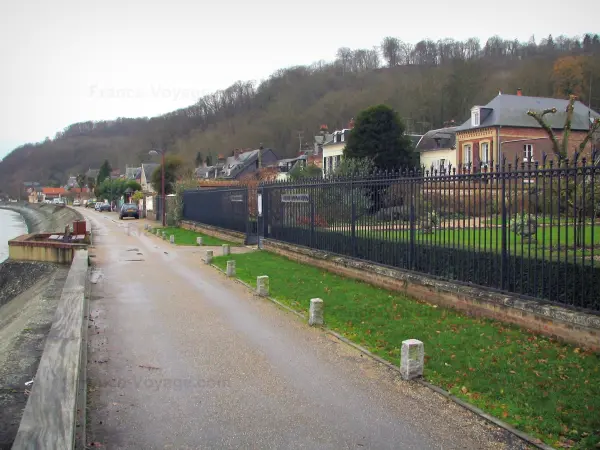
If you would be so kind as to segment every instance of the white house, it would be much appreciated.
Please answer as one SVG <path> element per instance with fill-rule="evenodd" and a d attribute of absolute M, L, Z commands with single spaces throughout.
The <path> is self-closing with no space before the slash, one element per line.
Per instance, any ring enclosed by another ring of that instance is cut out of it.
<path fill-rule="evenodd" d="M 328 176 L 334 173 L 336 169 L 340 164 L 343 156 L 343 152 L 351 129 L 343 129 L 332 132 L 331 139 L 323 143 L 322 163 L 323 177 Z"/>

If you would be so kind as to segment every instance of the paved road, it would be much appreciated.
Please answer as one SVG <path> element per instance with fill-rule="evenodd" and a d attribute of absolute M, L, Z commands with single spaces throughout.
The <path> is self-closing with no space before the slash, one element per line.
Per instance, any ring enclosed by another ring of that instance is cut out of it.
<path fill-rule="evenodd" d="M 199 248 L 178 248 L 142 232 L 142 221 L 118 221 L 113 214 L 82 211 L 92 220 L 95 232 L 94 264 L 88 361 L 90 422 L 87 441 L 100 443 L 107 449 L 364 449 L 452 449 L 525 448 L 520 442 L 510 442 L 511 437 L 423 387 L 400 380 L 395 373 L 318 330 L 307 327 L 302 321 L 265 300 L 254 297 L 243 287 L 202 264 Z"/>

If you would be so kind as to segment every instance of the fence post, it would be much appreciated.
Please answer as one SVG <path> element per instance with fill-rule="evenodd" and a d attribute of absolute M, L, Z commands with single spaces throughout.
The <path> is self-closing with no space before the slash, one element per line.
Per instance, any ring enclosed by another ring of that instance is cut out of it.
<path fill-rule="evenodd" d="M 352 175 L 350 180 L 351 202 L 351 228 L 352 256 L 355 257 L 357 256 L 357 251 L 356 230 L 356 219 L 357 221 L 356 212 L 356 208 L 354 190 L 354 185 L 353 180 L 354 176 Z"/>
<path fill-rule="evenodd" d="M 416 230 L 415 205 L 415 184 L 413 179 L 411 183 L 410 208 L 410 240 L 409 245 L 408 266 L 410 269 L 414 269 L 415 257 L 415 234 Z"/>
<path fill-rule="evenodd" d="M 313 186 L 309 187 L 310 197 L 310 248 L 314 248 L 315 244 L 314 242 L 315 226 L 315 214 L 314 195 L 314 191 Z"/>
<path fill-rule="evenodd" d="M 502 178 L 501 184 L 502 200 L 501 240 L 501 290 L 507 290 L 508 268 L 507 236 L 507 225 L 506 190 L 506 175 L 503 168 L 500 174 Z"/>

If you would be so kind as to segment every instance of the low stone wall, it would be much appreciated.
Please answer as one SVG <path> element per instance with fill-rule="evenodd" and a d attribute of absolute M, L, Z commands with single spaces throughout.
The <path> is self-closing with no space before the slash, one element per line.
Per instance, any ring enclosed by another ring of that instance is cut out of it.
<path fill-rule="evenodd" d="M 185 229 L 196 231 L 216 238 L 228 241 L 235 243 L 244 244 L 246 239 L 246 234 L 234 231 L 222 229 L 217 227 L 212 226 L 190 221 L 181 221 L 180 226 Z"/>
<path fill-rule="evenodd" d="M 57 206 L 50 204 L 0 204 L 0 209 L 6 209 L 14 211 L 22 215 L 28 227 L 28 233 L 55 232 L 63 232 L 66 225 L 70 225 L 77 220 L 83 220 L 83 216 L 74 208 L 63 206 Z"/>
<path fill-rule="evenodd" d="M 86 362 L 82 355 L 82 349 L 87 331 L 86 321 L 87 309 L 86 287 L 88 272 L 88 250 L 78 250 L 75 255 L 64 286 L 45 345 L 34 381 L 12 449 L 17 450 L 38 448 L 62 450 L 74 448 L 77 414 L 77 403 L 81 382 L 80 378 L 85 371 L 81 369 Z"/>
<path fill-rule="evenodd" d="M 360 280 L 379 287 L 401 292 L 420 300 L 460 310 L 472 315 L 482 316 L 518 325 L 524 328 L 600 352 L 600 315 L 594 315 L 504 293 L 500 293 L 466 285 L 439 280 L 415 273 L 404 271 L 307 248 L 267 239 L 262 242 L 264 250 L 284 256 L 296 261 L 312 265 L 348 277 Z"/>
<path fill-rule="evenodd" d="M 87 249 L 89 241 L 76 243 L 46 240 L 51 235 L 47 233 L 35 234 L 21 235 L 13 240 L 8 241 L 9 249 L 9 260 L 49 262 L 64 264 L 70 264 L 76 251 L 82 249 Z"/>

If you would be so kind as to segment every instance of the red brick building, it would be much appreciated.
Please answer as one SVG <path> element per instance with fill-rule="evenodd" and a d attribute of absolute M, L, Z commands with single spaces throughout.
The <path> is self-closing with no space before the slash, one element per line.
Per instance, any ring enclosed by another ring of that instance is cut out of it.
<path fill-rule="evenodd" d="M 522 96 L 520 89 L 516 95 L 499 94 L 485 106 L 474 106 L 471 110 L 471 117 L 456 129 L 456 159 L 459 171 L 467 169 L 477 170 L 481 167 L 497 166 L 506 158 L 507 163 L 514 165 L 515 160 L 519 165 L 528 162 L 542 162 L 544 155 L 555 158 L 551 140 L 536 120 L 526 113 L 530 110 L 539 112 L 556 107 L 557 113 L 544 115 L 545 119 L 552 128 L 560 142 L 562 138 L 568 100 L 560 99 Z M 567 154 L 572 157 L 591 128 L 592 121 L 600 116 L 597 112 L 591 110 L 577 100 L 574 105 L 574 110 Z M 591 156 L 594 142 L 590 140 L 580 158 Z"/>

